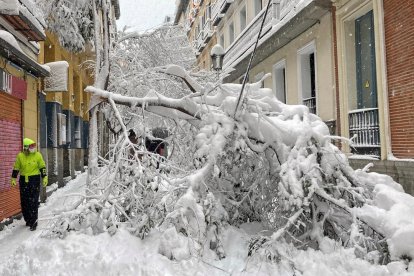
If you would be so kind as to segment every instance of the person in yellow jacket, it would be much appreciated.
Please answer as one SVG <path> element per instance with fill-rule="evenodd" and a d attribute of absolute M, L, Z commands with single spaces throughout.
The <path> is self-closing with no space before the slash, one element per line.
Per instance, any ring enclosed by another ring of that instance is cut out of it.
<path fill-rule="evenodd" d="M 26 226 L 30 226 L 30 230 L 32 231 L 36 230 L 38 217 L 39 196 L 41 179 L 43 187 L 46 187 L 48 183 L 48 178 L 46 172 L 46 166 L 41 153 L 36 151 L 36 143 L 32 140 L 28 138 L 24 138 L 23 143 L 23 151 L 17 155 L 12 174 L 11 186 L 17 186 L 17 177 L 20 172 L 19 187 L 20 185 L 20 193 L 21 207 L 24 219 L 26 222 Z"/>

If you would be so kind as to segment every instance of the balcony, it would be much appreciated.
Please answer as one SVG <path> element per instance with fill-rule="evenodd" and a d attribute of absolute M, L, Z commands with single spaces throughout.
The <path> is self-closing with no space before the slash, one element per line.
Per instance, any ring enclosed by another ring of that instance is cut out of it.
<path fill-rule="evenodd" d="M 349 112 L 349 129 L 350 137 L 357 137 L 353 140 L 354 144 L 352 149 L 352 153 L 359 154 L 369 155 L 380 156 L 380 138 L 379 119 L 378 108 L 369 108 L 365 109 L 360 109 Z"/>
<path fill-rule="evenodd" d="M 206 45 L 210 40 L 213 35 L 214 32 L 214 28 L 212 24 L 212 21 L 209 17 L 206 21 L 205 25 L 204 23 L 203 36 L 203 40 Z"/>
<path fill-rule="evenodd" d="M 204 38 L 205 38 L 204 30 L 200 31 L 195 39 L 193 40 L 192 45 L 195 50 L 196 57 L 197 56 L 199 56 L 205 47 L 206 45 Z"/>
<path fill-rule="evenodd" d="M 235 1 L 233 0 L 216 0 L 212 7 L 212 22 L 213 26 L 217 26 L 220 22 L 223 17 L 224 17 L 225 13 L 233 2 Z"/>
<path fill-rule="evenodd" d="M 256 41 L 261 25 L 265 12 L 264 8 L 253 20 L 228 48 L 224 59 L 224 66 L 231 64 L 237 63 L 237 59 L 244 53 L 250 50 L 252 50 L 253 46 Z M 272 3 L 265 21 L 261 36 L 262 37 L 269 32 L 273 25 L 274 19 L 276 19 L 278 15 L 275 8 L 280 4 Z"/>
<path fill-rule="evenodd" d="M 313 97 L 309 98 L 303 100 L 303 105 L 307 106 L 309 108 L 309 112 L 313 114 L 316 114 L 316 97 Z"/>
<path fill-rule="evenodd" d="M 270 0 L 271 4 L 262 32 L 259 42 L 258 49 L 258 53 L 254 59 L 252 65 L 255 66 L 262 61 L 280 49 L 288 44 L 306 30 L 320 21 L 320 19 L 331 11 L 332 4 L 331 0 Z M 226 54 L 224 60 L 224 68 L 233 68 L 232 73 L 224 79 L 227 82 L 234 82 L 244 74 L 249 60 L 249 57 L 253 50 L 265 12 L 265 7 L 236 38 L 232 44 L 226 47 Z M 213 12 L 213 25 L 215 16 Z"/>
<path fill-rule="evenodd" d="M 44 21 L 40 19 L 34 15 L 38 13 L 33 9 L 37 8 L 35 6 L 27 5 L 25 1 L 17 1 L 15 5 L 10 7 L 7 9 L 3 9 L 3 7 L 0 7 L 0 15 L 16 30 L 23 34 L 30 41 L 44 41 L 46 37 L 44 29 Z"/>

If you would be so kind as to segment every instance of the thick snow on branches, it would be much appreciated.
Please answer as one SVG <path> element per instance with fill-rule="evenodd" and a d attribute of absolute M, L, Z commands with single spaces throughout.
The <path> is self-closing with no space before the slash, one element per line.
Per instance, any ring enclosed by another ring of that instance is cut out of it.
<path fill-rule="evenodd" d="M 261 82 L 246 85 L 242 105 L 236 110 L 241 88 L 239 84 L 223 84 L 207 73 L 192 72 L 184 56 L 180 56 L 181 66 L 169 65 L 167 56 L 160 59 L 164 52 L 145 40 L 169 41 L 168 35 L 156 33 L 127 37 L 113 56 L 115 64 L 108 91 L 90 86 L 85 90 L 106 102 L 106 113 L 115 134 L 109 155 L 100 157 L 101 165 L 99 174 L 92 179 L 87 195 L 76 210 L 68 212 L 57 220 L 52 233 L 62 237 L 72 230 L 95 234 L 105 232 L 115 234 L 122 228 L 143 239 L 156 230 L 161 232 L 158 252 L 174 260 L 184 260 L 193 256 L 220 259 L 226 258 L 226 236 L 230 228 L 252 224 L 259 225 L 250 235 L 248 260 L 289 263 L 293 274 L 298 268 L 289 258 L 288 248 L 326 250 L 330 246 L 341 246 L 354 249 L 355 255 L 376 264 L 385 264 L 393 260 L 403 260 L 408 264 L 414 256 L 414 198 L 404 193 L 401 187 L 389 177 L 367 172 L 368 168 L 356 171 L 349 166 L 346 156 L 332 144 L 332 138 L 324 122 L 302 105 L 286 105 L 279 101 L 271 89 L 261 88 Z M 168 144 L 169 153 L 164 155 L 148 150 L 144 142 L 157 136 L 150 128 L 167 128 L 160 142 Z M 166 47 L 169 52 L 185 46 L 178 45 Z M 129 128 L 135 129 L 138 137 L 132 137 Z M 155 119 L 148 124 L 149 113 Z"/>
<path fill-rule="evenodd" d="M 59 38 L 60 44 L 70 52 L 76 53 L 84 51 L 87 43 L 93 43 L 94 35 L 93 1 L 79 0 L 35 0 L 37 4 L 42 10 L 46 20 L 47 28 Z"/>

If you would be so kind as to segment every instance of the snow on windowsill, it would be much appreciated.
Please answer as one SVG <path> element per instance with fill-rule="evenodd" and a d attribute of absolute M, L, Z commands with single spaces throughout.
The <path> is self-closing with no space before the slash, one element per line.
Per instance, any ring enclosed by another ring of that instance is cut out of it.
<path fill-rule="evenodd" d="M 378 161 L 380 159 L 376 156 L 368 155 L 362 155 L 352 154 L 347 157 L 350 159 L 367 160 L 374 160 Z"/>
<path fill-rule="evenodd" d="M 414 162 L 414 158 L 412 159 L 403 159 L 395 157 L 393 154 L 389 154 L 387 160 L 391 161 L 410 162 Z"/>

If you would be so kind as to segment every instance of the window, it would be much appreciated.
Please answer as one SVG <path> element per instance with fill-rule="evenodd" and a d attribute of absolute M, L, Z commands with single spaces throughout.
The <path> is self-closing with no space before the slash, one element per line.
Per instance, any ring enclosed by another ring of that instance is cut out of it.
<path fill-rule="evenodd" d="M 351 151 L 352 153 L 372 155 L 373 156 L 381 156 L 380 125 L 379 118 L 377 84 L 377 70 L 375 48 L 375 40 L 373 10 L 360 14 L 345 22 L 344 26 L 347 33 L 352 34 L 352 36 L 347 36 L 345 42 L 345 55 L 348 64 L 346 70 L 346 80 L 348 91 L 347 95 L 348 99 L 348 107 L 349 137 L 357 136 L 354 140 L 354 145 Z"/>
<path fill-rule="evenodd" d="M 242 32 L 246 27 L 247 22 L 247 18 L 246 7 L 243 7 L 241 11 L 240 12 L 240 31 Z"/>
<path fill-rule="evenodd" d="M 255 15 L 258 15 L 262 9 L 262 0 L 254 0 L 254 7 Z"/>
<path fill-rule="evenodd" d="M 224 48 L 225 47 L 224 43 L 225 44 L 224 34 L 221 34 L 219 40 L 220 45 Z"/>
<path fill-rule="evenodd" d="M 274 84 L 274 89 L 276 93 L 276 96 L 278 100 L 284 103 L 286 103 L 286 74 L 286 62 L 287 61 L 283 60 L 275 64 L 273 68 Z"/>
<path fill-rule="evenodd" d="M 302 100 L 304 105 L 306 105 L 311 113 L 316 114 L 316 80 L 315 57 L 315 46 L 314 41 L 298 51 L 299 73 L 299 84 Z"/>
<path fill-rule="evenodd" d="M 230 23 L 229 28 L 229 43 L 230 45 L 234 42 L 235 38 L 235 34 L 234 23 L 232 23 L 234 22 Z"/>

